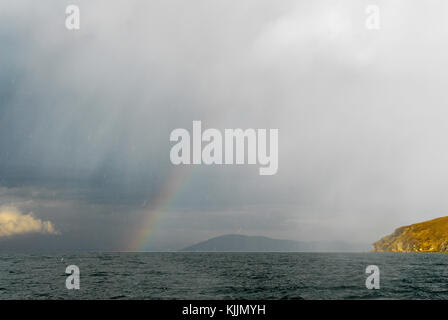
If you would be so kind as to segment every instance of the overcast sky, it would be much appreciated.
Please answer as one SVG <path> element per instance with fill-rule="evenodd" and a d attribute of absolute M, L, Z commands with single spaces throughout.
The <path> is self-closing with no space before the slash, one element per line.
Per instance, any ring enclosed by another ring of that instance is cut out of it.
<path fill-rule="evenodd" d="M 299 240 L 338 240 L 355 243 L 372 243 L 399 226 L 448 215 L 448 112 L 447 77 L 448 38 L 447 5 L 445 1 L 337 1 L 257 0 L 81 1 L 0 1 L 0 250 L 60 249 L 65 250 L 127 250 L 154 209 L 158 213 L 143 249 L 171 251 L 220 234 L 235 233 Z M 257 166 L 197 166 L 181 170 L 169 162 L 170 132 L 176 128 L 192 129 L 192 120 L 201 120 L 204 128 L 279 128 L 279 172 L 274 176 L 259 176 Z M 78 32 L 65 29 L 65 5 L 78 4 L 81 11 L 81 27 Z M 367 4 L 380 6 L 381 29 L 369 31 L 365 26 Z M 165 204 L 159 209 L 160 195 L 167 193 Z"/>

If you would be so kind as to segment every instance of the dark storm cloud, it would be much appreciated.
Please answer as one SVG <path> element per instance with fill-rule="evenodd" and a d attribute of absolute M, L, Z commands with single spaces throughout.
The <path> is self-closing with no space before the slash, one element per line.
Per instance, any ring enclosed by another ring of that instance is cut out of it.
<path fill-rule="evenodd" d="M 169 133 L 176 128 L 191 129 L 192 120 L 201 120 L 206 128 L 279 128 L 279 172 L 273 177 L 259 177 L 254 166 L 196 167 L 174 196 L 163 225 L 157 232 L 154 248 L 173 248 L 217 234 L 242 232 L 303 240 L 335 239 L 370 242 L 397 226 L 445 214 L 448 204 L 443 194 L 448 171 L 445 164 L 448 154 L 444 145 L 446 111 L 445 76 L 447 45 L 444 41 L 447 27 L 438 7 L 446 5 L 439 1 L 423 12 L 418 1 L 380 1 L 382 24 L 380 31 L 371 32 L 364 28 L 366 2 L 299 1 L 162 1 L 75 1 L 81 8 L 81 30 L 69 33 L 64 26 L 65 1 L 38 2 L 22 0 L 0 4 L 0 164 L 0 204 L 10 204 L 54 223 L 61 231 L 57 245 L 63 248 L 120 248 L 165 184 L 172 167 L 169 161 Z"/>

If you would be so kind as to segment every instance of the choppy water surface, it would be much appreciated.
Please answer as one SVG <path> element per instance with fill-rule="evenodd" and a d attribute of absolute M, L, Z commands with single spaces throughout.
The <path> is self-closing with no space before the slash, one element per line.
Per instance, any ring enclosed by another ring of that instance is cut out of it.
<path fill-rule="evenodd" d="M 0 299 L 448 299 L 448 254 L 330 253 L 100 253 L 82 254 L 20 255 L 0 255 Z M 81 290 L 67 290 L 65 286 L 66 275 L 65 268 L 72 263 L 80 268 L 81 278 Z M 366 275 L 365 268 L 373 264 L 380 268 L 380 290 L 368 290 L 365 286 Z"/>

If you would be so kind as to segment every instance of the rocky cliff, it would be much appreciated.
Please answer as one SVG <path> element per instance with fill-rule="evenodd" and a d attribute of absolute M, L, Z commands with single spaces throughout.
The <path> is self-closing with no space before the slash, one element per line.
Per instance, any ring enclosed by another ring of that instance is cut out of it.
<path fill-rule="evenodd" d="M 373 244 L 373 251 L 378 252 L 448 252 L 448 217 L 442 217 L 436 219 L 398 228 L 390 235 L 384 237 Z"/>

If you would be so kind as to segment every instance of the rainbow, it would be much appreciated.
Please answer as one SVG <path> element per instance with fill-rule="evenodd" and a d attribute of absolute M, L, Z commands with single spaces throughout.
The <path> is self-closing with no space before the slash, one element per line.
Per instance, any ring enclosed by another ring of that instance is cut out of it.
<path fill-rule="evenodd" d="M 148 244 L 151 236 L 157 224 L 161 219 L 175 199 L 185 181 L 187 181 L 193 170 L 193 166 L 177 166 L 170 172 L 168 177 L 165 182 L 156 195 L 152 197 L 148 203 L 150 209 L 145 213 L 143 218 L 139 225 L 135 234 L 125 246 L 125 251 L 144 251 Z"/>

